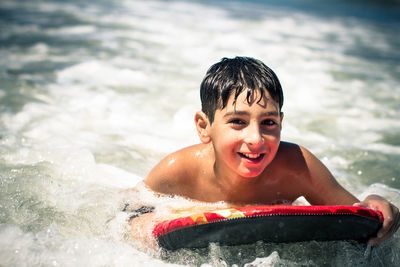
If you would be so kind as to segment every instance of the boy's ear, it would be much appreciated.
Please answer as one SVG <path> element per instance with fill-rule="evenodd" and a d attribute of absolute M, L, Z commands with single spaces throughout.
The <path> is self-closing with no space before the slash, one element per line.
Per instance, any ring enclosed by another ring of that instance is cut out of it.
<path fill-rule="evenodd" d="M 207 116 L 204 112 L 200 111 L 197 111 L 195 115 L 195 121 L 196 129 L 198 133 L 200 139 L 202 143 L 206 144 L 210 142 L 211 140 L 211 138 L 209 134 L 209 128 L 210 124 Z"/>
<path fill-rule="evenodd" d="M 284 113 L 282 112 L 280 112 L 280 130 L 282 130 L 282 122 L 284 117 Z"/>

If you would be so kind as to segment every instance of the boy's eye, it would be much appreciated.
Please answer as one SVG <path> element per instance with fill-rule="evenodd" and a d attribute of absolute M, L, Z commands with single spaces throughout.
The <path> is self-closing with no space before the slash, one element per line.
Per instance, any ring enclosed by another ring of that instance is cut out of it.
<path fill-rule="evenodd" d="M 229 121 L 229 123 L 234 124 L 241 125 L 246 123 L 242 120 L 240 119 L 239 119 L 233 119 Z"/>
<path fill-rule="evenodd" d="M 271 126 L 278 124 L 273 120 L 271 119 L 266 119 L 268 120 L 264 120 L 262 123 L 262 125 Z"/>

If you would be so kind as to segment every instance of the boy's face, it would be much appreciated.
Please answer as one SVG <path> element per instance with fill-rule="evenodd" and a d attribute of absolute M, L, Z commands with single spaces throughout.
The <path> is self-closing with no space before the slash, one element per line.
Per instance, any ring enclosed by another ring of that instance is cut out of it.
<path fill-rule="evenodd" d="M 225 108 L 221 110 L 216 110 L 214 121 L 209 129 L 209 134 L 214 147 L 216 158 L 216 165 L 219 171 L 226 172 L 230 170 L 235 172 L 242 177 L 255 177 L 261 174 L 274 158 L 277 152 L 280 142 L 281 125 L 283 116 L 279 111 L 279 105 L 272 99 L 267 91 L 264 91 L 264 96 L 258 103 L 260 91 L 254 90 L 250 98 L 250 103 L 246 100 L 247 94 L 247 90 L 243 90 L 234 104 L 234 97 L 232 94 Z"/>

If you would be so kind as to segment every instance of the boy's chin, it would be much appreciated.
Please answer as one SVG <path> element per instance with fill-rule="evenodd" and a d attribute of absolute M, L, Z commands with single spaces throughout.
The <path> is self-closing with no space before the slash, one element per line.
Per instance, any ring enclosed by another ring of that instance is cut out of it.
<path fill-rule="evenodd" d="M 253 179 L 259 177 L 264 171 L 268 164 L 267 165 L 265 161 L 263 162 L 255 165 L 257 165 L 258 166 L 253 166 L 246 164 L 241 164 L 241 166 L 238 166 L 237 173 L 244 178 Z"/>
<path fill-rule="evenodd" d="M 247 172 L 242 172 L 241 175 L 243 178 L 248 179 L 254 179 L 258 177 L 260 174 L 261 176 L 262 171 L 245 171 Z"/>

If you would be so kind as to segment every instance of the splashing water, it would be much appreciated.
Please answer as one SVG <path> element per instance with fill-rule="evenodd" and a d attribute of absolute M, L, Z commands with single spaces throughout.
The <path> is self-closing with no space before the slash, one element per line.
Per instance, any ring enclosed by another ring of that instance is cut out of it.
<path fill-rule="evenodd" d="M 168 153 L 198 141 L 193 122 L 194 112 L 200 108 L 199 84 L 208 67 L 222 58 L 243 55 L 261 59 L 277 73 L 285 92 L 283 139 L 304 145 L 321 158 L 342 185 L 360 198 L 372 193 L 378 193 L 400 207 L 400 68 L 399 8 L 395 2 L 387 1 L 383 3 L 333 0 L 321 4 L 316 1 L 164 1 L 107 0 L 96 1 L 3 1 L 0 6 L 0 266 L 157 266 L 180 265 L 225 266 L 395 266 L 400 259 L 400 244 L 399 233 L 382 245 L 372 248 L 350 242 L 278 244 L 259 243 L 234 247 L 222 247 L 212 244 L 206 249 L 170 252 L 149 250 L 137 244 L 134 237 L 130 237 L 125 214 L 120 211 L 127 196 L 120 191 L 135 186 L 158 161 Z M 159 206 L 165 201 L 148 194 L 139 196 L 128 195 L 131 201 L 147 201 Z M 180 198 L 168 199 L 168 205 L 177 206 L 191 205 Z"/>

